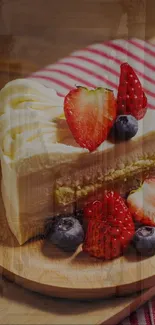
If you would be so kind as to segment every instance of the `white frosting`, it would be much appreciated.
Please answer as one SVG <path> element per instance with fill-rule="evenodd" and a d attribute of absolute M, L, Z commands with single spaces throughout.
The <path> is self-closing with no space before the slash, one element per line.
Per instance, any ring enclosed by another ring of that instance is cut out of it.
<path fill-rule="evenodd" d="M 25 79 L 20 79 L 8 83 L 0 92 L 0 134 L 1 146 L 4 154 L 13 159 L 17 158 L 17 156 L 24 155 L 24 149 L 26 155 L 26 148 L 29 149 L 37 150 L 36 146 L 40 146 L 41 142 L 47 145 L 55 142 L 55 131 L 56 125 L 52 122 L 56 117 L 63 113 L 63 98 L 59 97 L 54 90 L 45 87 L 36 82 Z"/>
<path fill-rule="evenodd" d="M 34 81 L 26 79 L 18 79 L 8 83 L 0 92 L 0 139 L 1 149 L 6 158 L 7 162 L 13 163 L 21 161 L 25 158 L 47 153 L 52 154 L 52 161 L 50 158 L 50 165 L 55 163 L 60 159 L 64 161 L 73 159 L 73 156 L 81 154 L 88 153 L 88 150 L 80 147 L 75 141 L 66 123 L 66 128 L 61 128 L 55 121 L 55 119 L 64 113 L 63 104 L 64 100 L 62 97 L 58 96 L 55 90 L 48 88 Z"/>
<path fill-rule="evenodd" d="M 94 155 L 94 153 L 89 153 L 87 149 L 84 149 L 78 146 L 68 128 L 61 130 L 60 126 L 54 122 L 56 117 L 60 116 L 63 112 L 63 105 L 64 99 L 58 96 L 54 90 L 46 87 L 34 81 L 26 79 L 19 79 L 10 82 L 1 90 L 0 95 L 0 139 L 1 149 L 8 162 L 16 162 L 25 158 L 34 156 L 40 154 L 50 154 L 50 165 L 55 163 L 59 160 L 65 162 L 79 158 L 79 155 Z M 149 111 L 144 119 L 144 120 L 139 121 L 139 130 L 136 136 L 130 141 L 135 141 L 144 134 L 154 131 L 154 125 L 155 111 Z M 105 142 L 98 147 L 97 151 L 105 151 L 110 149 L 115 145 L 107 141 L 103 141 Z M 122 150 L 124 150 L 124 144 L 122 144 Z"/>

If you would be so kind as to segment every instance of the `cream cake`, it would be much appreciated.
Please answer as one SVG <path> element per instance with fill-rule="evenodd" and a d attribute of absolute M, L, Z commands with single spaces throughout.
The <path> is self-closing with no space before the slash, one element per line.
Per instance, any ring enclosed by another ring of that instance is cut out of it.
<path fill-rule="evenodd" d="M 130 189 L 137 186 L 140 181 L 149 174 L 154 174 L 155 166 L 155 148 L 154 144 L 155 134 L 155 129 L 154 125 L 155 115 L 154 111 L 148 110 L 144 118 L 138 121 L 138 132 L 131 140 L 122 142 L 117 144 L 107 140 L 102 143 L 97 149 L 91 152 L 85 148 L 80 147 L 75 140 L 64 117 L 64 99 L 58 96 L 54 90 L 45 87 L 33 81 L 24 79 L 20 79 L 8 83 L 0 92 L 0 153 L 2 173 L 2 194 L 8 222 L 10 228 L 20 244 L 24 243 L 29 239 L 43 233 L 47 222 L 53 217 L 63 212 L 71 211 L 84 205 L 88 195 L 103 188 L 117 188 L 121 194 L 124 194 Z"/>

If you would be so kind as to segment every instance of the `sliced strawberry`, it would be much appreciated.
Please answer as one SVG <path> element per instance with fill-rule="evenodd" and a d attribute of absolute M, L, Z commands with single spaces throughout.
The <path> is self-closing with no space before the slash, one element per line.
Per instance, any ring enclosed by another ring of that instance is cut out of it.
<path fill-rule="evenodd" d="M 102 202 L 97 201 L 90 203 L 85 210 L 85 217 L 88 221 L 88 225 L 85 240 L 83 246 L 83 250 L 91 255 L 95 257 L 104 259 L 106 260 L 115 258 L 123 253 L 124 249 L 128 246 L 133 236 L 135 231 L 131 213 L 120 195 L 112 191 L 104 192 Z"/>
<path fill-rule="evenodd" d="M 67 122 L 70 129 L 76 141 L 81 147 L 86 148 L 90 151 L 95 150 L 107 137 L 111 128 L 116 117 L 116 102 L 114 96 L 113 91 L 107 89 L 101 88 L 97 88 L 93 90 L 88 89 L 83 87 L 78 87 L 78 88 L 71 90 L 65 98 L 64 105 L 64 111 Z"/>
<path fill-rule="evenodd" d="M 150 225 L 155 226 L 155 178 L 150 178 L 152 179 L 146 179 L 143 183 L 141 187 L 137 190 L 133 192 L 128 196 L 127 201 L 130 210 L 133 215 L 133 216 L 136 221 L 146 225 Z"/>
<path fill-rule="evenodd" d="M 142 119 L 146 113 L 147 109 L 147 98 L 143 90 L 142 86 L 138 77 L 132 67 L 127 63 L 123 63 L 121 66 L 120 80 L 119 83 L 117 101 L 117 108 L 118 114 L 130 114 L 132 115 L 138 120 Z"/>

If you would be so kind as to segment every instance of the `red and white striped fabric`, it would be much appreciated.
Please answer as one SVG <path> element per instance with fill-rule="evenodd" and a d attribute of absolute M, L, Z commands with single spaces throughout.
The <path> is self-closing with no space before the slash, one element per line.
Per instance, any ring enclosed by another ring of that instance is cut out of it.
<path fill-rule="evenodd" d="M 48 66 L 41 70 L 32 74 L 29 78 L 34 79 L 48 87 L 55 89 L 59 95 L 64 96 L 76 85 L 82 85 L 88 87 L 95 87 L 99 86 L 108 87 L 114 90 L 115 94 L 117 93 L 120 69 L 120 64 L 123 62 L 127 62 L 134 68 L 142 83 L 148 98 L 148 107 L 151 109 L 155 109 L 155 45 L 135 38 L 128 40 L 115 40 L 104 43 L 94 44 L 87 47 L 81 50 L 74 52 L 69 56 L 60 60 L 56 63 Z M 122 322 L 121 325 L 155 325 L 155 300 L 152 300 L 129 317 Z"/>
<path fill-rule="evenodd" d="M 153 299 L 133 313 L 122 322 L 118 325 L 155 325 L 155 298 Z"/>
<path fill-rule="evenodd" d="M 63 96 L 67 94 L 71 88 L 75 87 L 75 85 L 80 85 L 90 87 L 104 86 L 113 89 L 116 94 L 117 90 L 120 70 L 120 64 L 127 61 L 136 71 L 142 83 L 148 98 L 148 107 L 154 110 L 155 106 L 155 45 L 138 39 L 131 39 L 129 40 L 115 40 L 104 43 L 94 44 L 83 49 L 72 53 L 69 57 L 63 58 L 56 63 L 48 66 L 32 75 L 31 78 L 36 79 L 45 85 L 45 86 L 54 88 L 59 94 Z"/>

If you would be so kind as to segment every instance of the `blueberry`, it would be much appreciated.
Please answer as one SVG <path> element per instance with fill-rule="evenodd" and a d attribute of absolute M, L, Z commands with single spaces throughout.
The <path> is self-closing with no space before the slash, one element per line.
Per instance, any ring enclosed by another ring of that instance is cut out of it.
<path fill-rule="evenodd" d="M 150 256 L 155 255 L 155 227 L 146 226 L 142 226 L 144 227 L 139 228 L 136 232 L 133 239 L 133 243 L 138 253 L 139 253 L 144 256 Z"/>
<path fill-rule="evenodd" d="M 58 218 L 57 218 L 54 225 L 49 234 L 49 238 L 52 242 L 52 243 L 56 245 L 65 251 L 75 251 L 78 246 L 83 242 L 84 238 L 84 231 L 79 221 L 75 218 L 71 216 L 66 216 Z"/>
<path fill-rule="evenodd" d="M 110 133 L 110 136 L 116 140 L 121 141 L 128 140 L 135 136 L 138 131 L 138 122 L 137 120 L 134 116 L 130 115 L 119 115 L 114 123 Z"/>

